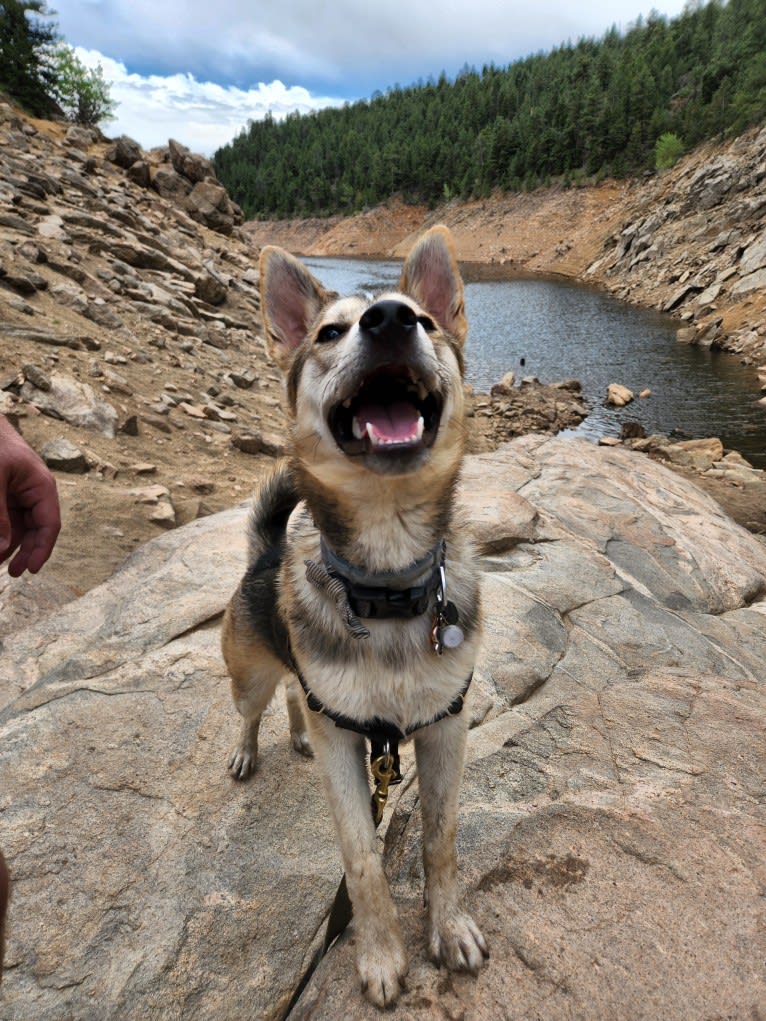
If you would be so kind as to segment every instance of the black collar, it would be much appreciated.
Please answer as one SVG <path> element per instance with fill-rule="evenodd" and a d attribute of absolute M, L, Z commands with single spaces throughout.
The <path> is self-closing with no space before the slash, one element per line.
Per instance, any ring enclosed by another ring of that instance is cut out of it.
<path fill-rule="evenodd" d="M 407 618 L 422 615 L 428 608 L 432 598 L 439 588 L 445 556 L 446 544 L 442 539 L 423 557 L 399 571 L 381 572 L 370 572 L 343 559 L 328 546 L 325 539 L 321 537 L 321 552 L 323 561 L 328 573 L 340 580 L 347 591 L 349 604 L 355 616 L 368 619 Z"/>

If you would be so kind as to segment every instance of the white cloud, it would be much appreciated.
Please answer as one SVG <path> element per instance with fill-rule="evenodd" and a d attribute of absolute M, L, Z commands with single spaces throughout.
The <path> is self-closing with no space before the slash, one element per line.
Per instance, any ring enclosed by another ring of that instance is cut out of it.
<path fill-rule="evenodd" d="M 624 28 L 653 8 L 670 17 L 680 13 L 686 0 L 578 0 L 577 5 L 568 0 L 456 0 L 386 0 L 385 5 L 364 0 L 258 0 L 183 0 L 56 0 L 60 28 L 70 43 L 106 53 L 133 69 L 160 73 L 191 72 L 199 78 L 248 86 L 250 82 L 279 80 L 357 98 L 399 82 L 404 85 L 444 70 L 451 77 L 466 63 L 478 66 L 492 62 L 502 66 L 527 55 L 585 36 L 600 36 L 614 24 Z"/>
<path fill-rule="evenodd" d="M 75 47 L 76 56 L 88 67 L 94 68 L 100 64 L 112 97 L 118 104 L 115 120 L 101 125 L 107 135 L 127 134 L 147 149 L 166 143 L 171 137 L 199 153 L 210 155 L 220 146 L 232 140 L 249 120 L 261 120 L 269 111 L 277 120 L 294 111 L 305 113 L 331 105 L 340 105 L 344 101 L 336 98 L 315 96 L 301 86 L 288 87 L 279 81 L 260 83 L 246 90 L 196 79 L 192 74 L 154 75 L 144 76 L 128 72 L 124 64 L 96 51 Z"/>

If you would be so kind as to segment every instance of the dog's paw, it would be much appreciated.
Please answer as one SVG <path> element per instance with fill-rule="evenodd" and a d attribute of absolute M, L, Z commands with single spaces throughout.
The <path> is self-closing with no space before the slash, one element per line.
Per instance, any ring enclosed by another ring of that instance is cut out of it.
<path fill-rule="evenodd" d="M 305 757 L 309 758 L 313 758 L 314 754 L 308 735 L 307 730 L 291 730 L 291 737 L 293 748 L 299 753 Z"/>
<path fill-rule="evenodd" d="M 231 754 L 228 761 L 228 770 L 230 774 L 235 780 L 242 781 L 246 780 L 251 776 L 255 769 L 257 756 L 257 749 L 248 744 L 239 744 Z"/>
<path fill-rule="evenodd" d="M 486 942 L 477 925 L 469 915 L 463 912 L 457 912 L 443 919 L 439 925 L 432 928 L 429 941 L 429 955 L 437 965 L 443 965 L 452 971 L 468 971 L 475 975 L 479 972 L 485 961 L 489 956 L 489 950 Z"/>
<path fill-rule="evenodd" d="M 408 971 L 408 964 L 402 944 L 398 939 L 392 937 L 387 941 L 389 946 L 384 946 L 381 941 L 365 947 L 357 956 L 357 967 L 363 992 L 374 1005 L 380 1008 L 385 1008 L 394 1004 L 404 987 L 404 980 Z"/>

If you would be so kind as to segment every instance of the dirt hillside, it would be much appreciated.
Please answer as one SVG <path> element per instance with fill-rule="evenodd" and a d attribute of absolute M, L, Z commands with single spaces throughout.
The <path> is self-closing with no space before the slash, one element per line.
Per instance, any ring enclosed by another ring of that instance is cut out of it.
<path fill-rule="evenodd" d="M 139 544 L 167 529 L 243 501 L 284 449 L 286 434 L 281 378 L 268 357 L 262 335 L 257 247 L 241 228 L 241 214 L 216 179 L 211 163 L 174 142 L 147 154 L 130 139 L 105 140 L 99 133 L 24 117 L 9 105 L 0 104 L 0 409 L 55 471 L 65 522 L 53 558 L 38 577 L 13 583 L 0 571 L 0 636 L 28 617 L 81 594 L 107 578 Z M 586 412 L 577 389 L 535 385 L 471 399 L 470 449 L 478 452 L 525 431 L 554 431 L 580 421 Z"/>

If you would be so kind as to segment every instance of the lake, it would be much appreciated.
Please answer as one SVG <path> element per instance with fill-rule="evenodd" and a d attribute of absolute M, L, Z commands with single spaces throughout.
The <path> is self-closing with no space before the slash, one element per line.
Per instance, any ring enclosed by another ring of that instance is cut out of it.
<path fill-rule="evenodd" d="M 509 370 L 519 376 L 536 376 L 546 384 L 572 378 L 580 381 L 589 416 L 574 433 L 593 440 L 619 434 L 623 421 L 639 422 L 648 433 L 671 434 L 680 438 L 719 436 L 725 447 L 738 450 L 753 464 L 766 469 L 766 409 L 757 403 L 762 394 L 755 369 L 741 365 L 738 356 L 677 343 L 675 336 L 679 323 L 667 316 L 628 305 L 599 290 L 572 282 L 536 277 L 520 277 L 499 266 L 477 266 L 461 265 L 464 276 L 469 333 L 466 351 L 466 378 L 477 390 L 486 391 Z M 308 258 L 303 261 L 325 285 L 340 292 L 375 291 L 396 287 L 401 264 L 396 261 Z M 621 383 L 637 393 L 648 387 L 652 395 L 618 410 L 604 405 L 608 383 Z"/>

